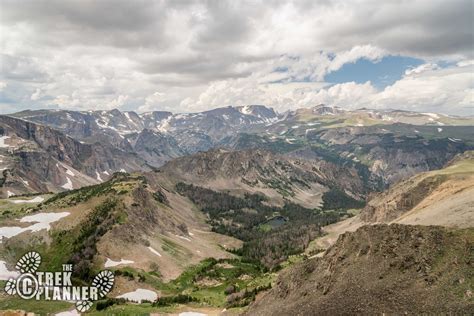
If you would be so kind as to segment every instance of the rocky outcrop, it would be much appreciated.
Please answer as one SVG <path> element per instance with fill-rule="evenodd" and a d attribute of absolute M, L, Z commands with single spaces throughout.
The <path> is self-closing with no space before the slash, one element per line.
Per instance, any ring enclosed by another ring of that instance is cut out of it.
<path fill-rule="evenodd" d="M 346 168 L 324 160 L 315 160 L 309 161 L 291 158 L 260 149 L 253 149 L 238 151 L 232 151 L 221 149 L 217 149 L 172 160 L 159 169 L 177 181 L 181 181 L 189 183 L 195 183 L 218 190 L 230 190 L 236 192 L 249 192 L 254 193 L 259 192 L 282 198 L 289 199 L 311 208 L 319 207 L 322 195 L 333 188 L 357 200 L 363 200 L 367 191 L 366 183 L 359 176 L 356 169 Z"/>
<path fill-rule="evenodd" d="M 19 112 L 11 115 L 35 123 L 49 126 L 82 143 L 117 150 L 114 155 L 121 156 L 120 152 L 135 154 L 154 167 L 158 167 L 174 158 L 222 147 L 234 150 L 252 149 L 262 149 L 304 159 L 319 166 L 322 159 L 328 162 L 327 170 L 329 179 L 349 181 L 348 187 L 352 185 L 354 176 L 363 179 L 365 191 L 379 191 L 418 173 L 441 168 L 457 154 L 473 148 L 474 144 L 468 126 L 450 126 L 470 123 L 473 119 L 450 117 L 431 113 L 361 110 L 348 111 L 325 105 L 291 111 L 279 116 L 273 109 L 260 105 L 222 107 L 198 113 L 185 113 L 177 114 L 161 111 L 138 114 L 132 111 L 124 112 L 116 109 L 108 111 L 89 111 L 85 112 L 44 110 Z M 332 170 L 349 169 L 348 175 Z M 421 126 L 398 123 L 407 121 Z M 103 157 L 111 157 L 105 151 Z M 348 192 L 356 191 L 352 187 Z"/>
<path fill-rule="evenodd" d="M 352 233 L 344 233 L 322 258 L 316 258 L 305 261 L 282 272 L 273 288 L 254 303 L 244 315 L 332 315 L 365 314 L 437 314 L 469 314 L 474 308 L 474 301 L 472 295 L 473 270 L 472 253 L 474 241 L 474 229 L 452 231 L 439 227 L 408 226 L 392 224 L 365 226 Z"/>
<path fill-rule="evenodd" d="M 389 186 L 401 180 L 406 179 L 418 173 L 442 168 L 448 162 L 456 155 L 465 151 L 472 149 L 472 147 L 463 142 L 453 142 L 447 138 L 441 139 L 429 139 L 419 136 L 407 136 L 400 132 L 391 132 L 381 127 L 348 127 L 327 129 L 308 136 L 311 141 L 321 141 L 327 144 L 331 150 L 342 154 L 347 153 L 361 157 L 369 167 L 370 172 L 375 176 L 383 180 L 385 185 Z M 407 129 L 410 127 L 399 124 L 394 129 Z"/>
<path fill-rule="evenodd" d="M 414 177 L 397 184 L 394 188 L 380 194 L 372 199 L 360 214 L 361 220 L 367 222 L 388 222 L 394 220 L 413 208 L 417 205 L 444 182 L 447 180 L 447 176 L 440 175 L 419 179 L 419 177 Z"/>
<path fill-rule="evenodd" d="M 0 134 L 8 140 L 8 144 L 1 148 L 3 175 L 3 187 L 4 195 L 12 194 L 19 194 L 33 192 L 48 192 L 75 188 L 96 183 L 104 180 L 116 171 L 149 170 L 145 162 L 134 154 L 125 152 L 113 146 L 105 144 L 84 144 L 49 127 L 6 116 L 0 116 Z"/>
<path fill-rule="evenodd" d="M 166 162 L 174 158 L 183 156 L 187 153 L 182 150 L 175 139 L 169 135 L 158 132 L 148 129 L 141 130 L 141 132 L 127 135 L 126 139 L 135 153 L 150 165 L 156 167 L 160 167 Z"/>
<path fill-rule="evenodd" d="M 396 184 L 386 191 L 373 196 L 359 215 L 362 221 L 371 223 L 378 222 L 389 222 L 398 220 L 406 214 L 412 213 L 413 217 L 420 217 L 420 223 L 422 223 L 421 218 L 422 213 L 427 215 L 431 212 L 438 211 L 438 206 L 446 202 L 444 214 L 446 215 L 453 210 L 460 216 L 467 212 L 474 213 L 474 204 L 467 199 L 460 197 L 467 194 L 466 192 L 472 189 L 474 182 L 474 157 L 472 151 L 468 151 L 455 157 L 446 167 L 441 169 L 419 174 Z M 456 223 L 463 226 L 459 221 L 455 221 L 455 213 L 451 214 L 452 224 Z M 437 218 L 439 214 L 432 213 L 432 217 Z M 448 203 L 451 200 L 456 203 Z"/>

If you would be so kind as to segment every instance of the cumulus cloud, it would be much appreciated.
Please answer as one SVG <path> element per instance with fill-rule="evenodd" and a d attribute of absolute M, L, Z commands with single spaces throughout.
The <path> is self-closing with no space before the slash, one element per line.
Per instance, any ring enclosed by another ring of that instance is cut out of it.
<path fill-rule="evenodd" d="M 363 84 L 347 83 L 339 84 L 317 92 L 308 97 L 310 102 L 333 104 L 348 108 L 358 108 L 362 107 L 377 108 L 387 108 L 417 111 L 430 111 L 448 114 L 473 115 L 472 106 L 474 98 L 474 83 L 472 77 L 474 66 L 441 68 L 436 65 L 423 65 L 407 73 L 400 80 L 380 91 L 374 88 L 370 82 Z"/>
<path fill-rule="evenodd" d="M 162 93 L 157 91 L 152 94 L 146 97 L 145 100 L 144 104 L 142 105 L 138 108 L 139 112 L 145 112 L 152 111 L 155 109 L 164 107 L 162 105 L 165 100 L 167 100 L 167 96 L 166 93 Z"/>
<path fill-rule="evenodd" d="M 129 96 L 127 95 L 119 95 L 118 97 L 105 104 L 104 108 L 107 109 L 121 108 L 126 102 L 129 98 Z"/>
<path fill-rule="evenodd" d="M 351 50 L 347 51 L 337 54 L 330 64 L 328 71 L 329 72 L 335 71 L 341 68 L 344 64 L 348 63 L 352 63 L 362 58 L 373 61 L 378 61 L 387 54 L 384 50 L 370 45 L 365 45 L 363 46 L 354 46 Z"/>
<path fill-rule="evenodd" d="M 436 64 L 432 63 L 426 63 L 413 68 L 408 69 L 405 71 L 405 75 L 410 76 L 410 75 L 419 74 L 429 70 L 434 70 L 439 68 L 440 67 Z"/>
<path fill-rule="evenodd" d="M 30 99 L 34 101 L 35 101 L 41 98 L 42 93 L 40 89 L 38 87 L 32 95 L 31 95 Z"/>
<path fill-rule="evenodd" d="M 473 87 L 462 85 L 464 98 L 456 87 L 442 86 L 441 81 L 464 84 L 466 74 L 458 68 L 467 67 L 474 57 L 472 46 L 472 3 L 468 0 L 425 0 L 380 2 L 368 0 L 356 1 L 330 0 L 312 1 L 178 1 L 74 0 L 68 1 L 0 0 L 2 15 L 0 20 L 2 81 L 7 84 L 0 89 L 1 112 L 11 112 L 26 108 L 51 108 L 98 109 L 116 107 L 123 109 L 188 111 L 208 109 L 217 106 L 257 103 L 272 105 L 281 110 L 299 106 L 308 106 L 317 100 L 348 107 L 358 103 L 382 107 L 424 106 L 435 89 L 440 89 L 432 104 L 434 108 L 451 108 L 461 113 Z M 350 82 L 332 86 L 324 82 L 325 75 L 362 58 L 375 62 L 388 55 L 412 56 L 426 60 L 426 65 L 410 70 L 397 83 L 378 92 L 371 83 L 359 84 Z M 450 74 L 431 67 L 441 60 L 457 61 L 456 74 Z M 426 90 L 416 96 L 410 84 Z M 155 95 L 157 91 L 166 95 Z"/>
<path fill-rule="evenodd" d="M 464 67 L 451 67 L 441 69 L 437 67 L 428 67 L 421 71 L 408 73 L 401 79 L 374 96 L 372 104 L 376 107 L 386 107 L 397 108 L 420 111 L 431 111 L 449 114 L 473 114 L 472 107 L 474 99 L 474 84 L 473 80 L 474 66 L 468 66 Z"/>
<path fill-rule="evenodd" d="M 416 111 L 430 111 L 451 114 L 472 114 L 472 106 L 474 98 L 474 83 L 472 77 L 474 70 L 474 65 L 469 66 L 442 68 L 434 64 L 424 64 L 407 72 L 400 80 L 382 90 L 376 89 L 370 81 L 360 84 L 353 82 L 348 82 L 329 86 L 324 83 L 294 83 L 289 86 L 283 85 L 287 89 L 282 89 L 282 84 L 259 84 L 257 80 L 241 79 L 215 82 L 195 99 L 188 98 L 182 102 L 181 106 L 195 110 L 202 110 L 206 105 L 217 106 L 224 104 L 240 105 L 253 103 L 266 104 L 282 111 L 289 108 L 308 107 L 323 103 L 342 107 L 348 109 L 355 109 L 364 107 L 373 108 L 389 108 Z"/>

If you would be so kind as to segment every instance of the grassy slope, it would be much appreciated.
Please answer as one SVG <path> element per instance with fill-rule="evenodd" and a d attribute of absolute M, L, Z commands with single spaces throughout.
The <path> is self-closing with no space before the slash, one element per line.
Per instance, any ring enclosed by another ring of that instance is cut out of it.
<path fill-rule="evenodd" d="M 86 247 L 90 247 L 87 243 L 90 238 L 96 234 L 96 227 L 100 226 L 110 214 L 116 214 L 117 224 L 124 220 L 119 209 L 116 205 L 108 205 L 107 196 L 117 199 L 137 186 L 139 179 L 132 179 L 108 182 L 103 184 L 59 194 L 40 204 L 37 208 L 46 211 L 79 206 L 93 199 L 101 198 L 96 201 L 103 201 L 84 215 L 86 219 L 81 225 L 74 226 L 70 229 L 66 230 L 67 234 L 61 229 L 52 229 L 49 233 L 51 240 L 49 246 L 43 243 L 29 242 L 24 245 L 21 241 L 8 243 L 9 258 L 17 258 L 27 251 L 34 250 L 41 252 L 43 261 L 40 270 L 49 271 L 55 271 L 60 269 L 61 264 L 69 261 L 73 256 L 74 252 L 79 252 Z M 263 274 L 258 266 L 238 260 L 224 261 L 218 261 L 209 259 L 187 269 L 176 279 L 165 284 L 158 274 L 128 267 L 116 270 L 119 277 L 133 279 L 159 291 L 166 296 L 174 296 L 180 294 L 187 294 L 199 300 L 204 305 L 222 307 L 226 305 L 226 296 L 223 291 L 230 285 L 234 285 L 241 289 L 253 289 L 263 285 L 267 286 L 274 278 L 274 274 Z M 0 309 L 23 309 L 41 314 L 56 312 L 62 310 L 70 309 L 71 304 L 62 302 L 25 302 L 19 299 L 0 296 Z M 123 310 L 127 312 L 167 311 L 175 307 L 152 307 L 146 304 L 142 306 L 130 305 L 110 308 L 110 310 Z M 181 246 L 169 239 L 163 237 L 164 244 L 163 251 L 174 254 L 179 255 Z M 23 211 L 7 213 L 14 217 L 20 217 L 24 215 Z M 100 266 L 92 266 L 90 275 L 102 269 Z M 200 282 L 203 277 L 206 282 Z"/>

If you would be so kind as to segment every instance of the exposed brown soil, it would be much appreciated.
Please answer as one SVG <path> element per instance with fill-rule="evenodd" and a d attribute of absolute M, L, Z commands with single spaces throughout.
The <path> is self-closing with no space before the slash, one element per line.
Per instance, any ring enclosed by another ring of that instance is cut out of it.
<path fill-rule="evenodd" d="M 471 295 L 474 284 L 474 228 L 454 231 L 439 227 L 396 225 L 364 225 L 355 232 L 343 234 L 322 258 L 310 259 L 282 272 L 274 288 L 253 304 L 244 315 L 332 315 L 355 314 L 410 314 L 431 313 L 469 314 L 474 311 L 474 300 Z"/>

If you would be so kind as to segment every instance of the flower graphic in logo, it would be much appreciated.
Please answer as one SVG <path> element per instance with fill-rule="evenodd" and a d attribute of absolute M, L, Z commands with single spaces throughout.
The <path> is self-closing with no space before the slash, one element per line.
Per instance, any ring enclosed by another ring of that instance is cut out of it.
<path fill-rule="evenodd" d="M 34 273 L 38 269 L 41 262 L 41 256 L 36 252 L 28 252 L 19 259 L 15 267 L 18 270 L 22 273 Z"/>
<path fill-rule="evenodd" d="M 28 273 L 35 273 L 38 268 L 41 262 L 41 256 L 36 252 L 28 252 L 19 259 L 15 267 L 18 270 L 23 274 Z M 10 278 L 5 285 L 5 292 L 10 295 L 14 295 L 17 294 L 17 286 L 16 279 Z"/>
<path fill-rule="evenodd" d="M 108 294 L 112 288 L 115 278 L 112 272 L 108 270 L 104 270 L 94 277 L 92 284 L 92 286 L 98 288 L 98 293 L 101 298 Z M 76 302 L 76 309 L 81 312 L 84 312 L 90 309 L 93 303 L 92 301 L 88 300 L 85 300 Z"/>
<path fill-rule="evenodd" d="M 80 301 L 76 302 L 76 309 L 80 312 L 85 312 L 89 310 L 92 307 L 93 303 L 92 301 L 88 300 L 83 300 L 85 301 Z"/>
<path fill-rule="evenodd" d="M 5 292 L 9 295 L 15 295 L 16 293 L 16 280 L 12 279 L 9 279 L 6 284 L 5 287 Z"/>
<path fill-rule="evenodd" d="M 109 293 L 114 283 L 114 275 L 111 271 L 107 270 L 104 270 L 94 277 L 92 284 L 92 286 L 96 287 L 99 289 L 99 293 L 100 297 L 102 297 Z"/>
<path fill-rule="evenodd" d="M 32 251 L 22 256 L 14 267 L 21 273 L 18 277 L 9 279 L 5 285 L 5 292 L 9 295 L 17 295 L 25 300 L 33 299 L 40 300 L 41 296 L 46 294 L 47 299 L 51 299 L 51 294 L 53 293 L 53 300 L 75 301 L 76 309 L 80 312 L 87 312 L 92 306 L 94 301 L 105 297 L 111 290 L 113 286 L 115 278 L 113 272 L 106 270 L 99 272 L 94 278 L 91 286 L 73 286 L 70 280 L 73 269 L 73 264 L 63 264 L 63 272 L 41 272 L 37 271 L 41 263 L 41 257 L 39 253 Z M 84 294 L 72 299 L 68 296 L 63 297 L 60 295 L 72 295 L 69 293 L 81 293 L 81 289 L 83 293 L 96 293 L 94 294 Z M 42 280 L 45 275 L 50 277 L 46 277 L 46 284 Z M 65 279 L 70 281 L 65 283 Z M 58 276 L 56 280 L 53 277 Z"/>

